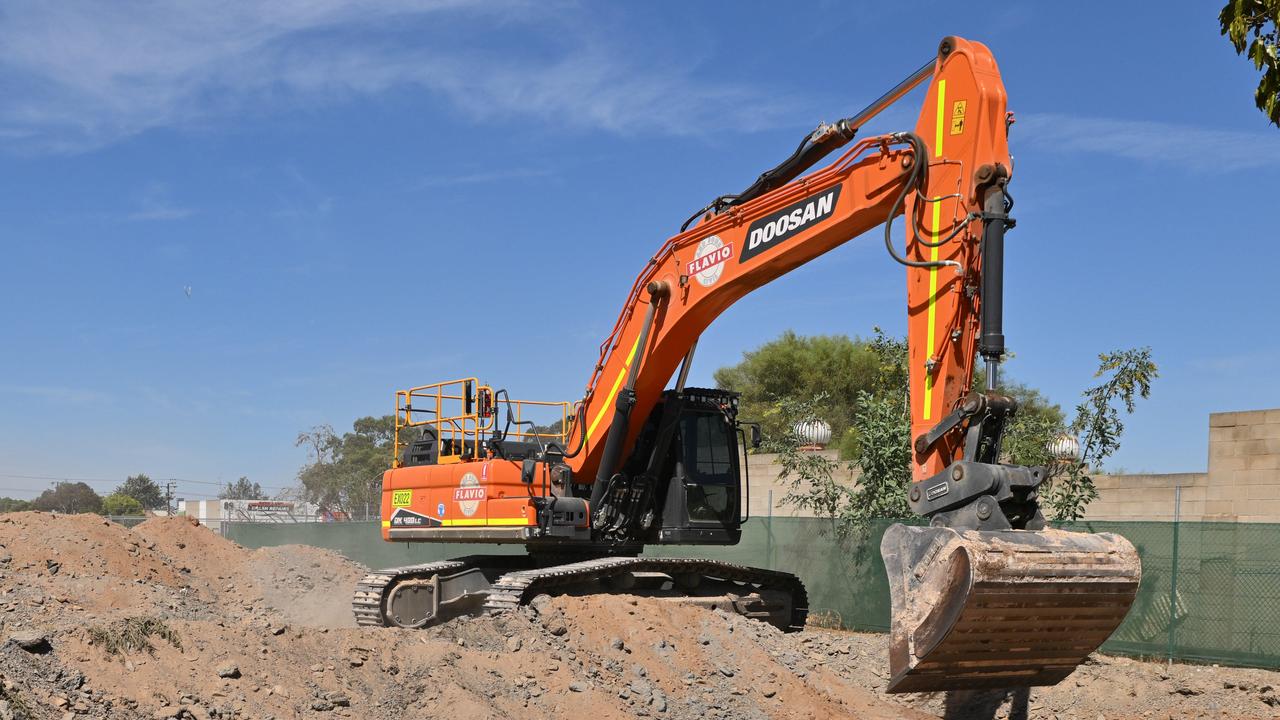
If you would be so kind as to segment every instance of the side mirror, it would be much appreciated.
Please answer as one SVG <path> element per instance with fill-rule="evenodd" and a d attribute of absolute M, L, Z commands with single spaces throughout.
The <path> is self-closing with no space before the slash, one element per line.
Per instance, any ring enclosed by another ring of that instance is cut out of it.
<path fill-rule="evenodd" d="M 478 392 L 478 403 L 479 407 L 478 414 L 482 417 L 489 418 L 493 413 L 493 404 L 492 391 L 487 388 L 481 388 Z"/>
<path fill-rule="evenodd" d="M 754 424 L 750 424 L 750 444 L 752 449 L 757 449 L 761 446 L 763 439 L 761 430 L 758 424 L 752 423 Z"/>

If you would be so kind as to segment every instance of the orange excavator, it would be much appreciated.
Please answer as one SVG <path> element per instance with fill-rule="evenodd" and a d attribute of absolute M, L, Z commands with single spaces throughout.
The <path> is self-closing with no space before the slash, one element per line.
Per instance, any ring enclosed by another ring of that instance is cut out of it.
<path fill-rule="evenodd" d="M 523 545 L 524 554 L 489 554 L 371 572 L 357 587 L 352 606 L 359 624 L 421 628 L 464 614 L 510 610 L 542 593 L 633 592 L 720 607 L 794 631 L 802 629 L 808 608 L 804 585 L 791 573 L 703 559 L 645 557 L 645 545 L 735 545 L 747 513 L 745 451 L 759 442 L 759 427 L 739 420 L 736 393 L 685 386 L 698 338 L 714 319 L 742 296 L 881 224 L 888 255 L 906 270 L 914 477 L 908 503 L 929 525 L 893 525 L 881 541 L 893 608 L 889 690 L 898 692 L 1055 684 L 1070 673 L 1121 623 L 1136 593 L 1140 570 L 1134 546 L 1120 536 L 1048 530 L 1037 500 L 1047 469 L 1001 463 L 1001 438 L 1017 404 L 995 390 L 1005 345 L 1002 329 L 1004 233 L 1014 224 L 1005 90 L 992 53 L 979 43 L 948 36 L 930 61 L 860 113 L 816 128 L 787 159 L 739 194 L 719 196 L 659 247 L 637 277 L 578 403 L 520 401 L 472 377 L 397 392 L 396 456 L 382 483 L 382 534 L 386 541 Z M 852 140 L 863 124 L 926 81 L 925 102 L 914 130 Z M 986 363 L 986 392 L 970 391 L 979 355 Z M 530 418 L 539 413 L 559 415 L 555 425 L 539 428 Z M 900 250 L 891 226 L 904 215 L 905 242 Z M 847 145 L 834 161 L 810 173 L 810 168 Z"/>

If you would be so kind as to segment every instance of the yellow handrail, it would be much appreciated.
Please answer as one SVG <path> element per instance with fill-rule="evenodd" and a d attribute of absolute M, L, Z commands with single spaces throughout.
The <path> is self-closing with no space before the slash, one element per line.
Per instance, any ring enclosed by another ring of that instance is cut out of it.
<path fill-rule="evenodd" d="M 403 463 L 401 452 L 409 441 L 401 442 L 401 432 L 409 429 L 432 427 L 436 438 L 439 463 L 459 462 L 467 456 L 476 457 L 483 453 L 483 442 L 498 429 L 506 430 L 505 438 L 515 440 L 558 441 L 562 446 L 566 443 L 574 418 L 572 403 L 557 401 L 507 400 L 504 392 L 502 401 L 495 401 L 493 387 L 479 383 L 477 378 L 470 377 L 419 386 L 396 392 L 396 412 L 393 451 L 393 467 L 401 467 Z M 524 423 L 527 408 L 560 408 L 559 430 L 537 430 Z M 508 430 L 504 419 L 502 429 L 498 427 L 499 418 L 504 418 L 508 408 L 515 419 Z"/>

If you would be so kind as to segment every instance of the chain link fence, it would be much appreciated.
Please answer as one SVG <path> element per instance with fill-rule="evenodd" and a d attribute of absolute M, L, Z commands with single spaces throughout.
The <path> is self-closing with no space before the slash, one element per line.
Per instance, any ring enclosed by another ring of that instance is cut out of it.
<path fill-rule="evenodd" d="M 1141 557 L 1143 574 L 1138 596 L 1129 616 L 1103 648 L 1108 653 L 1157 658 L 1280 669 L 1280 524 L 1192 522 L 1087 522 L 1064 527 L 1072 531 L 1119 533 L 1135 544 Z M 879 553 L 880 538 L 888 522 L 876 524 L 861 538 L 839 541 L 829 520 L 811 518 L 751 518 L 738 545 L 729 547 L 677 546 L 655 547 L 645 550 L 649 555 L 702 557 L 798 573 L 808 588 L 811 613 L 835 618 L 847 629 L 887 632 L 890 620 L 888 583 Z M 370 567 L 387 567 L 481 553 L 522 553 L 522 547 L 506 545 L 412 544 L 383 542 L 376 522 L 271 524 L 223 522 L 225 536 L 248 547 L 297 543 L 329 548 Z"/>

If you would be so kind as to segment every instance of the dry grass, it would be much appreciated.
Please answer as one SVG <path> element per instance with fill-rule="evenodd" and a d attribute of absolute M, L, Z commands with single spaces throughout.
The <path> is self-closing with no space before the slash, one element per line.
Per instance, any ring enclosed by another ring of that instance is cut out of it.
<path fill-rule="evenodd" d="M 820 629 L 839 630 L 843 629 L 842 619 L 838 612 L 834 610 L 821 610 L 823 611 L 812 612 L 807 615 L 806 626 Z"/>
<path fill-rule="evenodd" d="M 104 626 L 89 627 L 89 637 L 91 644 L 102 647 L 108 655 L 121 655 L 131 652 L 145 651 L 154 655 L 155 648 L 150 639 L 154 636 L 166 641 L 181 651 L 182 645 L 178 634 L 163 621 L 157 618 L 141 616 L 129 618 Z"/>

